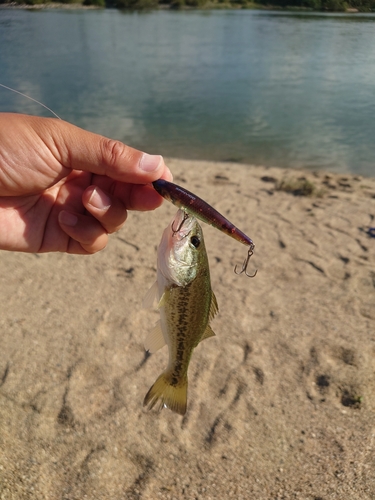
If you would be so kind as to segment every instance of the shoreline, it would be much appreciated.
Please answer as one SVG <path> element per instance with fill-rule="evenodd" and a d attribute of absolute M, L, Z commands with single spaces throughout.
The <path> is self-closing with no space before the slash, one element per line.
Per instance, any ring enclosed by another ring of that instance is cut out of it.
<path fill-rule="evenodd" d="M 31 5 L 23 4 L 19 4 L 12 2 L 8 4 L 0 4 L 0 9 L 19 10 L 39 10 L 50 9 L 73 10 L 93 10 L 104 9 L 104 7 L 93 5 L 84 5 L 81 3 L 67 3 L 49 2 L 38 4 Z"/>
<path fill-rule="evenodd" d="M 195 158 L 192 159 L 186 158 L 164 156 L 164 159 L 169 166 L 169 162 L 179 162 L 193 165 L 200 164 L 205 164 L 215 166 L 219 165 L 222 166 L 226 165 L 243 167 L 252 169 L 269 170 L 274 170 L 287 173 L 291 177 L 303 176 L 305 174 L 310 178 L 314 178 L 318 179 L 322 176 L 331 176 L 336 179 L 343 178 L 351 178 L 359 181 L 368 179 L 375 180 L 375 173 L 371 175 L 359 173 L 334 171 L 324 167 L 320 168 L 300 167 L 285 167 L 277 165 L 268 165 L 260 164 L 244 161 L 239 161 L 234 159 L 222 160 Z"/>
<path fill-rule="evenodd" d="M 140 6 L 132 8 L 121 8 L 117 10 L 139 11 L 146 10 L 260 10 L 271 11 L 294 12 L 337 13 L 357 14 L 370 13 L 372 11 L 361 11 L 357 8 L 349 7 L 341 11 L 316 10 L 308 7 L 302 7 L 289 6 L 283 7 L 275 5 L 268 5 L 258 4 L 250 2 L 244 5 L 238 5 L 230 3 L 213 3 L 209 2 L 200 6 L 195 6 L 181 5 L 177 8 L 174 6 L 163 4 L 148 6 Z M 49 2 L 30 5 L 26 4 L 19 4 L 15 2 L 0 4 L 0 9 L 13 9 L 36 10 L 52 9 L 69 10 L 100 10 L 108 8 L 113 8 L 117 9 L 117 7 L 110 7 L 95 5 L 83 5 L 83 3 L 67 3 Z"/>

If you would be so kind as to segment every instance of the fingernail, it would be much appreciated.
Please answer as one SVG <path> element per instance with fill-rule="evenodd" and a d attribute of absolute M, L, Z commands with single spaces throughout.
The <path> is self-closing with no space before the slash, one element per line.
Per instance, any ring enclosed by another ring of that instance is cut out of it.
<path fill-rule="evenodd" d="M 71 213 L 65 211 L 61 211 L 59 214 L 58 219 L 61 224 L 73 227 L 74 226 L 77 224 L 78 218 L 77 216 Z"/>
<path fill-rule="evenodd" d="M 105 209 L 109 208 L 111 204 L 111 200 L 103 191 L 98 188 L 95 188 L 92 193 L 88 202 L 90 204 L 96 208 L 99 209 Z"/>
<path fill-rule="evenodd" d="M 163 160 L 162 156 L 160 155 L 151 155 L 144 153 L 143 153 L 142 157 L 141 157 L 139 165 L 140 169 L 141 169 L 146 172 L 151 172 L 157 169 Z"/>

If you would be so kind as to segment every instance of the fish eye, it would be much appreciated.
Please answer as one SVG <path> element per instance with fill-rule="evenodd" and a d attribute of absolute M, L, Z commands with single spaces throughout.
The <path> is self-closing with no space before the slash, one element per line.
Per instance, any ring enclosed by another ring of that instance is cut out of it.
<path fill-rule="evenodd" d="M 200 244 L 200 240 L 198 236 L 192 236 L 190 239 L 190 240 L 192 244 L 195 248 L 198 248 Z"/>

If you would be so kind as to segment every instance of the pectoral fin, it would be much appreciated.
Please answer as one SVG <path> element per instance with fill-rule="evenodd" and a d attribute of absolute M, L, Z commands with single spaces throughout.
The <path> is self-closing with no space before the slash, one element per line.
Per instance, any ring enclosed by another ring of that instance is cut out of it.
<path fill-rule="evenodd" d="M 166 344 L 163 334 L 160 319 L 149 333 L 144 341 L 144 345 L 145 349 L 151 353 L 155 352 L 161 348 Z"/>
<path fill-rule="evenodd" d="M 148 291 L 145 296 L 142 303 L 142 307 L 145 309 L 152 309 L 155 302 L 158 298 L 158 285 L 156 280 L 154 283 Z"/>
<path fill-rule="evenodd" d="M 168 288 L 163 294 L 157 306 L 159 309 L 164 306 L 167 302 L 169 297 L 169 292 Z"/>
<path fill-rule="evenodd" d="M 157 308 L 160 308 L 165 305 L 165 304 L 168 299 L 170 291 L 166 289 L 160 298 L 158 283 L 156 280 L 151 287 L 147 292 L 142 302 L 142 307 L 145 309 L 152 309 L 156 301 L 157 303 Z"/>

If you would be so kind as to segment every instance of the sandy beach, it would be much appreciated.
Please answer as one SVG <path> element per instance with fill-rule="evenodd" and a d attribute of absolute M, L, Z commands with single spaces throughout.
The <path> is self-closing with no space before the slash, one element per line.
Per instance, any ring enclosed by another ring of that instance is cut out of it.
<path fill-rule="evenodd" d="M 156 277 L 156 251 L 162 232 L 177 210 L 167 202 L 153 213 L 131 213 L 125 227 L 111 238 L 106 250 L 89 257 L 54 254 L 35 255 L 0 252 L 0 499 L 23 499 L 125 499 L 182 499 L 321 500 L 336 499 L 367 500 L 375 499 L 375 240 L 367 232 L 375 223 L 375 178 L 370 178 L 233 164 L 169 160 L 175 181 L 207 200 L 255 241 L 255 252 L 248 271 L 258 270 L 255 279 L 235 275 L 232 268 L 246 257 L 247 248 L 208 226 L 202 225 L 210 262 L 212 286 L 218 300 L 219 313 L 211 325 L 217 336 L 201 343 L 194 352 L 189 371 L 188 409 L 184 418 L 167 410 L 146 413 L 142 406 L 144 395 L 168 362 L 166 348 L 146 357 L 142 342 L 158 318 L 158 312 L 142 310 L 142 299 Z"/>

